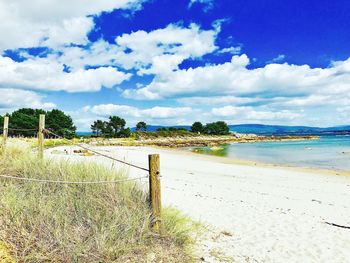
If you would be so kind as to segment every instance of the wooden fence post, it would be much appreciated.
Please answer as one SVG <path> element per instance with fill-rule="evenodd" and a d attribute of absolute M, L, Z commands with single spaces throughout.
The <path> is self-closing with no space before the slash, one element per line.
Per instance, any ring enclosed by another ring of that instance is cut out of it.
<path fill-rule="evenodd" d="M 160 233 L 161 229 L 161 196 L 160 173 L 160 158 L 158 154 L 152 154 L 154 155 L 149 155 L 149 182 L 150 200 L 150 204 L 152 212 L 152 218 L 151 227 L 156 233 Z"/>
<path fill-rule="evenodd" d="M 5 150 L 8 136 L 8 132 L 9 118 L 10 117 L 6 116 L 4 118 L 3 133 L 3 150 Z"/>
<path fill-rule="evenodd" d="M 44 138 L 45 120 L 45 116 L 44 114 L 40 114 L 39 118 L 39 122 L 38 139 L 38 154 L 39 158 L 43 159 L 44 155 Z"/>

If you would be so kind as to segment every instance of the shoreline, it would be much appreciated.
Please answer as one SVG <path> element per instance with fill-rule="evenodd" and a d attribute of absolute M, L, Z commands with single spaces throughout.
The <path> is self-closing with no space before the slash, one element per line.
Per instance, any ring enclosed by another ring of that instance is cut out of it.
<path fill-rule="evenodd" d="M 169 137 L 147 138 L 139 137 L 141 138 L 130 139 L 114 138 L 110 139 L 106 138 L 92 138 L 87 140 L 91 145 L 96 146 L 153 146 L 169 148 L 197 147 L 206 146 L 218 146 L 226 144 L 239 143 L 273 142 L 284 141 L 316 140 L 320 138 L 319 136 L 260 136 L 253 134 L 234 134 L 230 135 L 212 136 L 207 135 L 181 136 Z"/>
<path fill-rule="evenodd" d="M 331 169 L 319 168 L 299 166 L 294 165 L 282 164 L 277 164 L 265 162 L 251 160 L 245 159 L 235 159 L 227 157 L 222 156 L 218 156 L 202 153 L 189 151 L 185 149 L 177 148 L 168 148 L 152 146 L 154 148 L 158 148 L 164 150 L 168 150 L 179 154 L 196 156 L 200 157 L 204 159 L 226 164 L 231 164 L 247 166 L 253 167 L 272 168 L 287 169 L 293 171 L 305 172 L 314 173 L 319 173 L 327 175 L 346 176 L 350 176 L 350 171 L 345 170 Z M 137 146 L 140 147 L 149 147 L 147 146 Z"/>
<path fill-rule="evenodd" d="M 313 263 L 324 262 L 345 262 L 350 256 L 350 251 L 342 249 L 350 245 L 350 231 L 327 224 L 327 222 L 346 226 L 350 225 L 350 209 L 348 201 L 350 197 L 350 178 L 335 171 L 279 166 L 246 161 L 238 161 L 223 157 L 203 155 L 172 148 L 157 147 L 91 146 L 95 150 L 108 155 L 147 168 L 149 154 L 160 154 L 161 170 L 161 188 L 163 205 L 177 208 L 193 219 L 203 224 L 209 230 L 197 241 L 196 254 L 200 258 L 204 258 L 203 262 L 220 262 L 219 257 L 229 258 L 228 262 L 269 262 L 284 263 L 286 257 L 292 262 L 304 261 Z M 132 167 L 126 169 L 122 164 L 97 156 L 84 156 L 73 153 L 78 147 L 61 146 L 46 150 L 47 157 L 56 160 L 94 162 L 127 172 L 132 179 L 140 176 L 140 172 Z M 139 183 L 147 189 L 149 181 L 145 180 Z"/>

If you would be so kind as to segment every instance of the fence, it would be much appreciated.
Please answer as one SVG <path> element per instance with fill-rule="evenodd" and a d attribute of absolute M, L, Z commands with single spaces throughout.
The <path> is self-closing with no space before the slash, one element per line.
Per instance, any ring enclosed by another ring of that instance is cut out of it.
<path fill-rule="evenodd" d="M 45 115 L 40 115 L 38 129 L 13 129 L 9 128 L 9 117 L 4 117 L 3 138 L 2 146 L 4 151 L 6 150 L 6 146 L 8 139 L 9 130 L 25 131 L 29 130 L 33 131 L 34 130 L 38 131 L 38 156 L 40 159 L 44 159 L 45 139 L 45 135 L 50 134 L 55 137 L 66 141 L 73 145 L 89 151 L 97 155 L 123 164 L 132 167 L 148 172 L 149 184 L 149 198 L 152 218 L 151 219 L 151 227 L 155 233 L 161 233 L 161 194 L 160 171 L 160 156 L 157 154 L 148 155 L 148 168 L 146 168 L 127 162 L 102 153 L 74 142 L 54 133 L 51 131 L 45 128 Z M 121 182 L 138 180 L 147 177 L 143 177 L 112 181 L 80 181 L 82 182 L 72 181 L 44 180 L 32 178 L 27 178 L 5 175 L 0 175 L 1 178 L 35 182 L 41 183 L 80 184 L 100 184 L 119 183 Z"/>

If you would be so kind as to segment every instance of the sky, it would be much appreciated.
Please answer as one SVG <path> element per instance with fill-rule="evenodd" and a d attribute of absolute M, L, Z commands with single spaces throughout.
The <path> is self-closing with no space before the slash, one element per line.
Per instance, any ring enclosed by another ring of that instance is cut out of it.
<path fill-rule="evenodd" d="M 124 117 L 131 128 L 140 120 L 155 125 L 187 125 L 197 121 L 205 123 L 220 120 L 233 124 L 249 123 L 317 126 L 321 127 L 345 125 L 350 124 L 350 18 L 350 2 L 346 0 L 283 0 L 101 0 L 97 1 L 75 0 L 0 0 L 0 115 L 24 107 L 49 109 L 58 108 L 71 115 L 79 131 L 88 131 L 92 122 L 97 119 L 106 119 L 111 115 Z"/>

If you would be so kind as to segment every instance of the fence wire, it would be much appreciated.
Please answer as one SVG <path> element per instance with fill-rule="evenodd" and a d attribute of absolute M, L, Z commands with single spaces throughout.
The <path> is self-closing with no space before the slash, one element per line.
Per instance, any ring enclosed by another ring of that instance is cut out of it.
<path fill-rule="evenodd" d="M 73 145 L 89 151 L 98 155 L 109 159 L 126 165 L 139 169 L 145 171 L 149 172 L 149 169 L 133 164 L 116 158 L 110 156 L 99 152 L 92 149 L 73 142 L 72 141 L 65 138 L 50 131 L 51 130 L 44 129 L 44 131 L 43 132 L 51 134 L 58 138 L 66 141 Z"/>
<path fill-rule="evenodd" d="M 37 130 L 39 129 L 35 128 L 21 129 L 19 128 L 6 128 L 10 131 L 39 131 Z"/>
<path fill-rule="evenodd" d="M 0 175 L 0 178 L 17 180 L 34 182 L 45 183 L 64 184 L 111 184 L 115 184 L 124 182 L 140 180 L 143 179 L 148 178 L 148 176 L 144 176 L 135 178 L 130 178 L 111 181 L 69 181 L 57 180 L 41 179 L 31 178 L 21 177 L 6 175 Z"/>
<path fill-rule="evenodd" d="M 7 175 L 0 175 L 0 178 L 32 182 L 46 183 L 65 184 L 88 184 L 92 185 L 101 184 L 115 184 L 124 182 L 140 180 L 145 179 L 150 177 L 148 175 L 135 178 L 129 178 L 117 180 L 105 181 L 70 181 L 58 180 L 42 179 L 22 177 Z M 50 134 L 57 138 L 64 140 L 71 144 L 91 152 L 95 154 L 109 159 L 135 168 L 145 171 L 149 172 L 149 169 L 127 162 L 110 156 L 81 145 L 65 138 L 64 137 L 54 133 L 47 129 L 43 129 L 42 133 Z M 38 131 L 38 129 L 23 129 L 7 128 L 7 130 L 18 131 Z M 1 128 L 0 131 L 4 131 Z"/>

